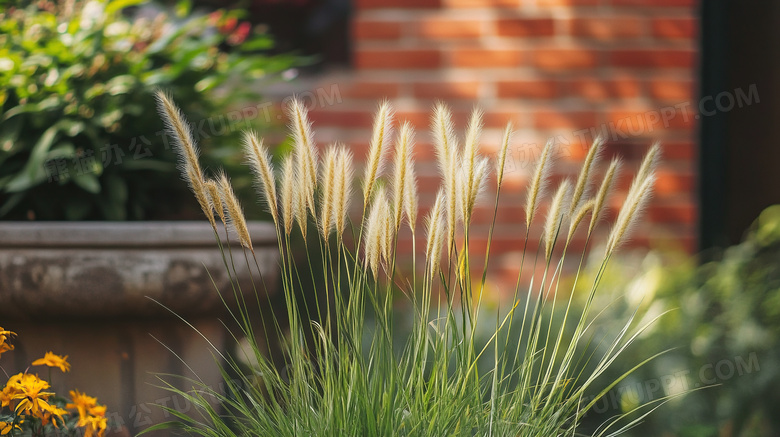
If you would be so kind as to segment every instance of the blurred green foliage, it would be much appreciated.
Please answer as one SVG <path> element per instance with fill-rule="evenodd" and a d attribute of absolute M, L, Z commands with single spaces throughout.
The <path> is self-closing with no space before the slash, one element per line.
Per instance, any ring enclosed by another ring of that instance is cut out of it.
<path fill-rule="evenodd" d="M 780 416 L 776 413 L 780 400 L 780 205 L 765 209 L 741 243 L 718 253 L 706 254 L 709 261 L 700 265 L 693 259 L 684 255 L 650 253 L 637 263 L 630 262 L 627 257 L 613 260 L 601 289 L 614 291 L 596 304 L 607 308 L 598 320 L 596 331 L 609 332 L 609 324 L 620 324 L 635 310 L 644 322 L 667 311 L 623 357 L 614 372 L 628 369 L 647 355 L 647 351 L 673 349 L 633 374 L 593 409 L 593 423 L 598 423 L 600 416 L 611 415 L 670 396 L 668 402 L 647 418 L 631 435 L 695 437 L 716 436 L 780 436 Z"/>
<path fill-rule="evenodd" d="M 209 15 L 193 15 L 188 2 L 179 2 L 171 13 L 159 13 L 131 18 L 127 8 L 143 4 L 141 0 L 76 0 L 56 2 L 38 1 L 6 8 L 0 13 L 0 217 L 8 219 L 92 219 L 125 220 L 188 216 L 186 210 L 194 205 L 175 169 L 175 159 L 154 106 L 152 92 L 158 88 L 169 91 L 198 129 L 198 122 L 208 119 L 206 134 L 197 139 L 204 146 L 205 162 L 222 162 L 237 153 L 237 128 L 231 130 L 227 114 L 241 102 L 259 98 L 246 85 L 290 67 L 297 61 L 291 55 L 263 55 L 274 44 L 269 36 L 241 21 L 243 10 L 218 11 Z"/>

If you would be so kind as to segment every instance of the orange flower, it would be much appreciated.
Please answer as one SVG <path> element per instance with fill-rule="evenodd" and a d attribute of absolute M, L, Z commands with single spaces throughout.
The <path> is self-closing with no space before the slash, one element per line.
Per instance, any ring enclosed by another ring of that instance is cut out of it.
<path fill-rule="evenodd" d="M 5 352 L 13 350 L 14 346 L 9 344 L 8 341 L 11 336 L 17 335 L 11 331 L 5 330 L 0 326 L 0 356 Z"/>
<path fill-rule="evenodd" d="M 49 397 L 54 395 L 54 393 L 44 391 L 50 387 L 49 383 L 41 379 L 36 375 L 21 373 L 11 377 L 8 382 L 3 392 L 4 396 L 3 403 L 7 402 L 12 403 L 18 401 L 14 409 L 17 415 L 26 414 L 32 415 L 39 418 L 44 419 L 46 414 L 57 416 L 61 418 L 63 410 L 51 405 L 47 402 Z M 11 399 L 4 399 L 7 397 Z"/>
<path fill-rule="evenodd" d="M 67 404 L 65 408 L 76 409 L 79 413 L 80 418 L 84 419 L 91 414 L 91 410 L 97 406 L 97 399 L 80 392 L 77 390 L 71 390 L 70 394 L 72 402 Z"/>
<path fill-rule="evenodd" d="M 31 364 L 35 366 L 44 365 L 51 367 L 55 367 L 59 368 L 63 372 L 68 372 L 70 369 L 70 365 L 67 361 L 68 356 L 67 355 L 63 357 L 55 354 L 52 352 L 47 352 L 43 358 L 36 360 Z"/>
<path fill-rule="evenodd" d="M 14 426 L 12 422 L 8 422 L 0 421 L 0 435 L 6 435 L 8 434 L 15 428 L 21 432 L 21 428 L 18 423 Z"/>
<path fill-rule="evenodd" d="M 107 427 L 107 419 L 105 416 L 106 410 L 106 406 L 97 404 L 97 399 L 86 395 L 77 391 L 70 391 L 72 402 L 65 407 L 78 410 L 80 418 L 77 425 L 85 428 L 85 432 L 84 437 L 91 437 L 94 435 L 102 437 Z"/>

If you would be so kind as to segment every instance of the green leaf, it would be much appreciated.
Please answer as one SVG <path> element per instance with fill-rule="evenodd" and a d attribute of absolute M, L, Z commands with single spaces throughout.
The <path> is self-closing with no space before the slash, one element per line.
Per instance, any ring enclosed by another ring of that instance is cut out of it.
<path fill-rule="evenodd" d="M 130 6 L 134 6 L 142 4 L 146 2 L 146 0 L 113 0 L 115 1 L 110 1 L 105 10 L 105 14 L 112 14 Z"/>
<path fill-rule="evenodd" d="M 82 188 L 89 193 L 96 194 L 100 193 L 101 189 L 100 183 L 95 175 L 90 173 L 83 173 L 75 176 L 72 179 L 75 184 Z"/>

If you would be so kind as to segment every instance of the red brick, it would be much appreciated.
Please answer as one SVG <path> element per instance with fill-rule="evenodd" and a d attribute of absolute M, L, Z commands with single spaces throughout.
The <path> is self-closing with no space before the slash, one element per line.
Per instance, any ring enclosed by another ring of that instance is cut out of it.
<path fill-rule="evenodd" d="M 501 19 L 496 22 L 496 27 L 498 35 L 504 37 L 533 37 L 554 36 L 554 21 L 550 18 L 516 18 L 514 19 Z"/>
<path fill-rule="evenodd" d="M 662 151 L 662 155 L 666 161 L 675 160 L 684 160 L 689 161 L 695 158 L 696 152 L 694 143 L 690 142 L 675 142 L 665 141 L 661 143 Z"/>
<path fill-rule="evenodd" d="M 612 0 L 612 5 L 623 6 L 657 7 L 669 7 L 692 8 L 698 4 L 698 0 Z"/>
<path fill-rule="evenodd" d="M 483 21 L 475 20 L 457 20 L 437 17 L 424 19 L 417 23 L 416 30 L 416 35 L 423 38 L 440 39 L 459 39 L 477 38 L 482 35 Z"/>
<path fill-rule="evenodd" d="M 671 107 L 665 108 L 654 108 L 642 110 L 621 109 L 610 111 L 607 116 L 607 121 L 611 124 L 610 131 L 614 131 L 615 135 L 619 137 L 652 137 L 657 136 L 659 131 L 682 129 L 689 129 L 692 125 L 693 121 L 690 115 L 684 116 L 678 109 Z M 664 111 L 668 109 L 668 114 L 664 120 Z"/>
<path fill-rule="evenodd" d="M 691 81 L 670 80 L 662 79 L 655 79 L 650 81 L 649 86 L 649 92 L 651 97 L 658 100 L 679 102 L 691 100 L 693 95 L 693 82 Z"/>
<path fill-rule="evenodd" d="M 451 81 L 447 82 L 435 82 L 417 83 L 413 85 L 413 90 L 415 97 L 421 98 L 432 99 L 477 99 L 479 96 L 480 83 L 476 81 Z"/>
<path fill-rule="evenodd" d="M 696 207 L 692 203 L 686 202 L 673 202 L 675 203 L 657 204 L 652 204 L 647 211 L 648 218 L 651 222 L 660 223 L 689 224 L 694 224 L 696 220 Z"/>
<path fill-rule="evenodd" d="M 497 96 L 503 98 L 527 98 L 548 99 L 557 97 L 559 93 L 559 87 L 557 82 L 550 80 L 527 80 L 523 81 L 501 81 L 497 83 Z"/>
<path fill-rule="evenodd" d="M 599 0 L 537 0 L 537 4 L 540 6 L 547 7 L 564 6 L 568 7 L 577 6 L 592 6 L 598 4 Z"/>
<path fill-rule="evenodd" d="M 355 0 L 355 5 L 357 9 L 384 9 L 388 8 L 395 9 L 426 9 L 437 8 L 441 6 L 441 0 Z"/>
<path fill-rule="evenodd" d="M 370 99 L 375 100 L 380 99 L 397 97 L 399 93 L 399 87 L 398 83 L 386 82 L 353 81 L 341 91 L 342 97 L 357 99 Z"/>
<path fill-rule="evenodd" d="M 593 127 L 597 124 L 596 115 L 592 112 L 575 112 L 548 110 L 534 111 L 534 124 L 537 129 L 571 129 L 578 130 Z"/>
<path fill-rule="evenodd" d="M 478 68 L 503 67 L 516 67 L 522 64 L 522 54 L 519 50 L 477 49 L 458 49 L 452 53 L 452 64 L 457 67 Z"/>
<path fill-rule="evenodd" d="M 570 21 L 571 34 L 578 37 L 607 41 L 611 41 L 617 39 L 636 38 L 642 35 L 641 19 L 635 17 L 594 17 L 590 18 L 576 18 Z"/>
<path fill-rule="evenodd" d="M 314 110 L 308 114 L 315 128 L 319 126 L 353 127 L 358 128 L 368 128 L 372 125 L 373 117 L 372 111 L 344 110 Z"/>
<path fill-rule="evenodd" d="M 641 87 L 639 81 L 632 77 L 609 79 L 605 80 L 594 78 L 582 78 L 574 80 L 571 84 L 570 93 L 575 96 L 581 97 L 587 100 L 595 102 L 601 101 L 607 99 L 625 99 L 634 98 L 640 95 Z"/>
<path fill-rule="evenodd" d="M 383 21 L 379 21 L 355 20 L 353 26 L 353 37 L 362 40 L 378 39 L 385 40 L 391 40 L 398 39 L 401 35 L 401 22 Z"/>
<path fill-rule="evenodd" d="M 355 65 L 357 69 L 431 69 L 440 67 L 440 52 L 437 50 L 421 49 L 388 49 L 384 50 L 374 49 L 358 49 L 355 53 Z"/>
<path fill-rule="evenodd" d="M 515 111 L 497 110 L 491 110 L 485 112 L 483 120 L 485 126 L 489 128 L 505 128 L 510 121 L 515 129 L 522 126 L 523 121 L 522 119 L 522 115 Z"/>
<path fill-rule="evenodd" d="M 658 194 L 661 197 L 683 193 L 686 194 L 691 193 L 694 187 L 694 176 L 689 172 L 679 171 L 675 171 L 665 168 L 661 168 L 656 171 L 656 177 L 655 190 Z"/>
<path fill-rule="evenodd" d="M 514 8 L 521 5 L 521 0 L 441 0 L 446 7 L 455 8 Z"/>
<path fill-rule="evenodd" d="M 694 59 L 694 52 L 690 50 L 664 49 L 641 49 L 639 50 L 616 50 L 611 53 L 611 62 L 612 66 L 638 68 L 692 68 Z"/>
<path fill-rule="evenodd" d="M 668 17 L 664 18 L 654 18 L 652 24 L 652 28 L 653 36 L 660 39 L 681 40 L 679 39 L 686 40 L 694 38 L 697 29 L 696 24 L 696 20 L 692 18 L 681 18 Z"/>
<path fill-rule="evenodd" d="M 573 69 L 586 69 L 595 67 L 597 64 L 597 52 L 586 49 L 572 49 L 552 48 L 550 49 L 539 49 L 534 51 L 534 62 L 537 67 L 544 70 L 553 71 L 563 71 Z"/>

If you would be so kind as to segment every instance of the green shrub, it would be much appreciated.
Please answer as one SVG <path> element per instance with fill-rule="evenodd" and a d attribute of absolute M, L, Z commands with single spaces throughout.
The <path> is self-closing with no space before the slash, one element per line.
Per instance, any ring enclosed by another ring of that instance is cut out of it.
<path fill-rule="evenodd" d="M 186 205 L 191 205 L 175 167 L 175 158 L 153 106 L 152 91 L 161 87 L 173 93 L 196 122 L 219 114 L 219 128 L 225 128 L 225 115 L 237 101 L 257 97 L 251 93 L 230 88 L 230 81 L 247 82 L 287 68 L 294 62 L 291 56 L 267 56 L 257 53 L 273 46 L 269 36 L 252 30 L 247 23 L 238 24 L 242 11 L 219 12 L 209 15 L 191 15 L 185 2 L 177 6 L 177 14 L 135 19 L 126 17 L 127 7 L 141 4 L 141 0 L 95 0 L 53 3 L 33 2 L 25 7 L 8 8 L 0 14 L 0 204 L 0 217 L 14 219 L 103 219 L 114 220 L 156 218 L 177 214 Z M 235 149 L 213 143 L 209 150 L 222 161 Z M 226 137 L 220 137 L 220 144 L 235 144 Z"/>
<path fill-rule="evenodd" d="M 618 323 L 640 305 L 640 315 L 650 316 L 672 309 L 663 321 L 647 331 L 640 348 L 628 349 L 622 359 L 626 368 L 648 348 L 675 348 L 660 359 L 637 371 L 617 388 L 599 413 L 610 415 L 669 394 L 691 390 L 688 394 L 674 399 L 638 428 L 635 435 L 674 435 L 686 437 L 725 436 L 780 436 L 780 419 L 775 412 L 780 399 L 780 244 L 780 206 L 772 206 L 762 213 L 742 243 L 719 253 L 707 254 L 711 260 L 698 266 L 695 259 L 683 255 L 663 256 L 653 252 L 642 259 L 639 268 L 632 271 L 625 261 L 614 264 L 603 280 L 604 300 L 613 303 L 602 317 L 605 327 L 611 321 Z M 637 278 L 627 287 L 621 286 L 633 275 Z"/>

